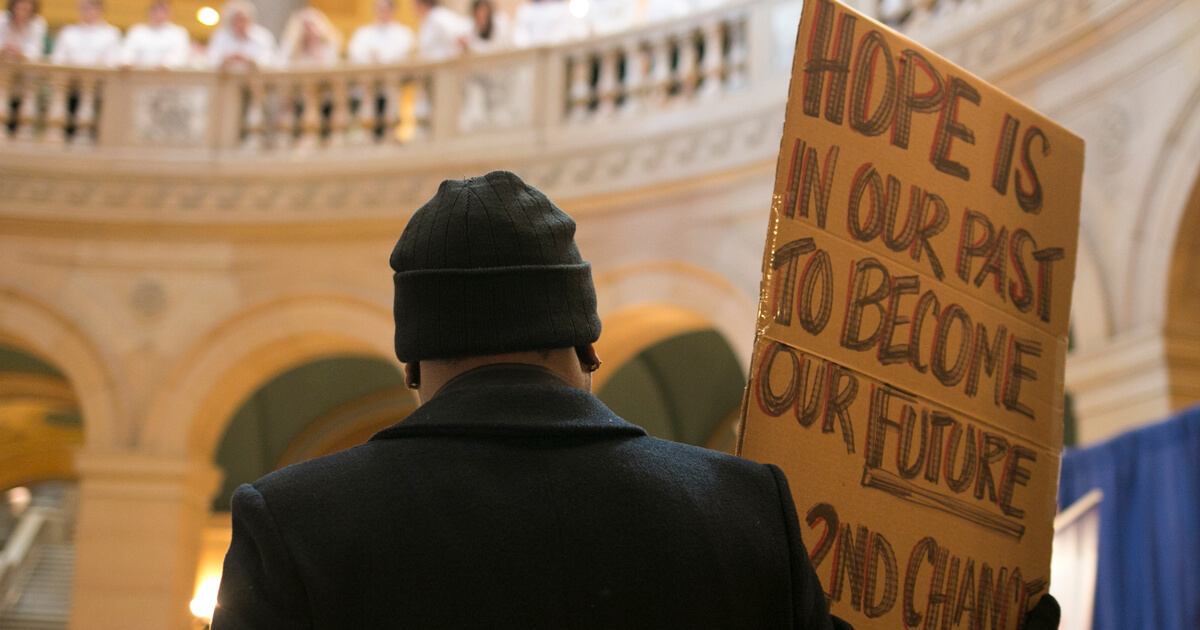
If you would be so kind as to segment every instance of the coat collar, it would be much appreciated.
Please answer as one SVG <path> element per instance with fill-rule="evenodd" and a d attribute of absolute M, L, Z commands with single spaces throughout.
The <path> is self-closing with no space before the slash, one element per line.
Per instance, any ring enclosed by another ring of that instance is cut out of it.
<path fill-rule="evenodd" d="M 572 387 L 547 370 L 534 366 L 518 364 L 501 364 L 486 366 L 469 371 L 448 382 L 437 394 L 402 421 L 374 435 L 371 440 L 426 436 L 498 435 L 502 436 L 539 435 L 582 436 L 586 435 L 629 436 L 646 436 L 643 429 L 620 418 L 589 393 Z"/>

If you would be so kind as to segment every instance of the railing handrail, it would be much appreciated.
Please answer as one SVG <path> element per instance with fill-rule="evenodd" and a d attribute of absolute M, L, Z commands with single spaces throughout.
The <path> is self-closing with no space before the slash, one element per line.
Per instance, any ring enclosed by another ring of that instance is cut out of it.
<path fill-rule="evenodd" d="M 511 141 L 515 134 L 526 134 L 542 147 L 546 138 L 593 137 L 597 122 L 629 123 L 631 113 L 644 120 L 658 113 L 677 114 L 679 106 L 766 85 L 782 99 L 786 92 L 766 76 L 786 77 L 786 68 L 766 69 L 768 55 L 750 55 L 751 39 L 770 47 L 765 11 L 788 0 L 732 0 L 674 20 L 642 25 L 597 37 L 495 52 L 469 53 L 445 61 L 408 60 L 388 65 L 339 65 L 331 68 L 178 70 L 73 67 L 42 64 L 0 64 L 0 100 L 19 102 L 17 110 L 0 110 L 0 144 L 42 157 L 63 145 L 98 147 L 117 160 L 133 155 L 161 157 L 165 162 L 214 160 L 275 162 L 279 158 L 322 161 L 323 155 L 343 159 L 342 146 L 420 145 L 425 160 L 433 153 L 451 154 L 480 138 Z"/>
<path fill-rule="evenodd" d="M 325 208 L 304 214 L 307 221 L 349 217 L 376 218 L 389 206 L 384 199 L 417 200 L 430 182 L 468 168 L 515 168 L 563 200 L 644 188 L 767 163 L 776 152 L 790 72 L 800 0 L 734 0 L 682 17 L 579 40 L 493 52 L 469 52 L 447 61 L 410 60 L 388 65 L 343 64 L 333 68 L 169 70 L 0 64 L 0 159 L 1 211 L 8 216 L 77 218 L 106 221 L 116 217 L 206 222 L 249 221 L 234 208 L 250 208 L 282 215 L 286 206 Z M 999 58 L 991 46 L 1012 25 L 994 24 L 995 36 L 961 44 L 942 28 L 922 29 L 923 42 L 988 79 L 987 71 L 1013 66 L 1060 35 L 1053 24 L 1038 25 L 1043 37 L 1002 42 Z M 1104 17 L 1071 0 L 1044 0 L 1048 4 L 1071 4 L 1060 29 L 1075 29 Z M 1006 16 L 1005 7 L 1028 7 L 1033 0 L 980 0 L 986 13 Z M 1095 0 L 1106 10 L 1135 0 Z M 151 180 L 160 174 L 177 178 L 173 188 Z M 938 21 L 948 29 L 963 20 Z M 713 159 L 696 159 L 700 147 Z M 187 214 L 162 211 L 187 208 Z"/>
<path fill-rule="evenodd" d="M 550 51 L 600 48 L 634 39 L 644 39 L 649 35 L 666 32 L 671 33 L 695 28 L 712 19 L 757 4 L 774 4 L 751 0 L 729 0 L 717 6 L 666 21 L 639 24 L 615 32 L 547 44 L 482 51 L 467 51 L 455 57 L 441 60 L 429 60 L 415 57 L 388 64 L 359 64 L 340 58 L 337 64 L 327 67 L 286 68 L 271 65 L 260 67 L 236 68 L 208 68 L 186 67 L 167 69 L 114 66 L 81 66 L 49 63 L 44 61 L 29 62 L 0 61 L 0 68 L 25 69 L 31 73 L 82 74 L 109 76 L 125 74 L 199 76 L 212 75 L 234 77 L 259 76 L 276 78 L 327 79 L 352 74 L 385 74 L 424 71 L 467 64 L 474 60 L 497 61 Z"/>
<path fill-rule="evenodd" d="M 0 552 L 0 612 L 6 610 L 16 603 L 25 587 L 40 556 L 41 549 L 56 533 L 56 529 L 61 530 L 63 514 L 61 509 L 35 505 L 27 508 L 21 516 L 12 534 Z"/>

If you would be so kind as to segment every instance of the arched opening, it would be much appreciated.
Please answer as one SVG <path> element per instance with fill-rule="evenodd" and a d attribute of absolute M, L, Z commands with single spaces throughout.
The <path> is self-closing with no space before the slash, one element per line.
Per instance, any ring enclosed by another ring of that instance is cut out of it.
<path fill-rule="evenodd" d="M 224 555 L 231 538 L 230 499 L 238 485 L 251 482 L 277 469 L 361 444 L 376 432 L 401 420 L 417 407 L 417 399 L 405 386 L 397 364 L 369 355 L 337 354 L 307 361 L 275 375 L 247 396 L 225 424 L 214 455 L 215 464 L 224 472 L 222 485 L 210 504 L 211 515 L 201 534 L 193 610 L 211 613 Z"/>
<path fill-rule="evenodd" d="M 728 452 L 735 447 L 736 425 L 746 378 L 732 348 L 722 335 L 711 327 L 676 334 L 647 347 L 619 366 L 597 390 L 597 396 L 618 415 L 644 428 L 652 436 Z"/>
<path fill-rule="evenodd" d="M 1192 189 L 1175 237 L 1166 297 L 1166 319 L 1164 330 L 1170 396 L 1169 405 L 1171 412 L 1200 401 L 1200 344 L 1200 177 Z"/>
<path fill-rule="evenodd" d="M 252 481 L 282 467 L 360 444 L 376 432 L 399 421 L 415 408 L 416 400 L 403 385 L 403 377 L 394 364 L 374 357 L 344 355 L 315 360 L 287 370 L 261 386 L 244 401 L 227 424 L 214 460 L 224 473 L 223 486 L 211 503 L 213 512 L 228 511 L 231 495 L 238 485 Z"/>
<path fill-rule="evenodd" d="M 0 490 L 47 481 L 77 479 L 72 457 L 84 440 L 83 422 L 76 397 L 64 374 L 55 366 L 21 347 L 0 342 L 0 465 Z"/>
<path fill-rule="evenodd" d="M 13 583 L 15 590 L 5 592 L 5 601 L 0 602 L 0 627 L 25 627 L 35 621 L 66 627 L 71 596 L 70 582 L 74 571 L 73 531 L 77 513 L 78 491 L 74 454 L 84 441 L 83 420 L 78 400 L 64 373 L 55 365 L 19 345 L 0 341 L 0 545 L 8 556 L 9 568 L 27 566 L 26 580 Z"/>

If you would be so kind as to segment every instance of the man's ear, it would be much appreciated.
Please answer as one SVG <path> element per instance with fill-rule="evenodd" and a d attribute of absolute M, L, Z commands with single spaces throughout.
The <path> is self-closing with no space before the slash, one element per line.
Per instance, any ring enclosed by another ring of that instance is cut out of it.
<path fill-rule="evenodd" d="M 409 389 L 416 390 L 420 385 L 420 363 L 417 361 L 413 361 L 408 363 L 404 364 L 405 380 L 405 384 Z"/>
<path fill-rule="evenodd" d="M 589 343 L 575 347 L 576 354 L 580 362 L 581 369 L 585 372 L 590 373 L 594 372 L 599 369 L 602 363 L 596 352 L 594 345 Z"/>

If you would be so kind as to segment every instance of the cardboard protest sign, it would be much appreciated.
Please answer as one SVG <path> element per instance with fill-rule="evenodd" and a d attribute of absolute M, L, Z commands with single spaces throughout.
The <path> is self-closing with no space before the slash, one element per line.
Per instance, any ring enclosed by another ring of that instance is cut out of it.
<path fill-rule="evenodd" d="M 807 548 L 835 613 L 859 628 L 1017 628 L 1026 612 L 1047 589 L 1062 435 L 1062 386 L 1076 248 L 1083 159 L 1083 140 L 986 83 L 891 30 L 831 0 L 808 0 L 801 20 L 764 260 L 758 331 L 739 439 L 740 455 L 781 466 L 791 483 Z"/>

